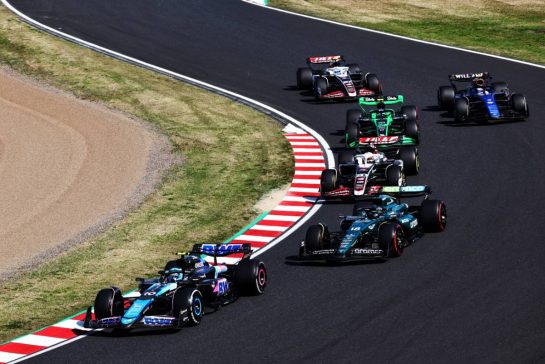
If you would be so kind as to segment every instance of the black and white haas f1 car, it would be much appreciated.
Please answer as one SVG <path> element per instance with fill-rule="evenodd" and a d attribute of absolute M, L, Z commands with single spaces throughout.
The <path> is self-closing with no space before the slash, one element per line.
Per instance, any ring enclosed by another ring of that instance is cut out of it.
<path fill-rule="evenodd" d="M 395 186 L 404 186 L 406 182 L 402 160 L 389 158 L 382 152 L 372 146 L 367 148 L 367 151 L 345 151 L 338 154 L 338 169 L 327 169 L 321 172 L 320 190 L 322 198 L 327 199 L 361 197 L 370 192 L 370 188 L 376 188 L 380 185 Z"/>
<path fill-rule="evenodd" d="M 456 122 L 475 121 L 518 121 L 525 120 L 529 115 L 529 110 L 526 98 L 522 93 L 511 93 L 506 82 L 490 82 L 492 78 L 488 72 L 482 72 L 480 73 L 458 74 L 449 75 L 450 86 L 440 86 L 437 94 L 439 107 L 444 110 L 451 111 L 453 114 Z M 455 83 L 468 83 L 466 87 L 459 89 Z"/>
<path fill-rule="evenodd" d="M 95 320 L 92 316 L 92 307 L 88 308 L 84 324 L 88 328 L 109 328 L 127 330 L 140 327 L 155 328 L 179 328 L 198 325 L 207 309 L 215 310 L 234 301 L 241 295 L 259 295 L 263 293 L 267 282 L 267 275 L 264 263 L 251 257 L 251 244 L 196 244 L 191 252 L 186 254 L 180 253 L 181 258 L 167 262 L 164 270 L 159 271 L 160 277 L 151 279 L 137 278 L 139 288 L 135 296 L 123 297 L 120 288 L 112 287 L 100 290 L 96 296 L 94 307 Z M 217 264 L 217 257 L 223 257 L 232 254 L 243 254 L 243 258 L 235 265 Z M 215 265 L 209 264 L 201 255 L 213 256 Z"/>
<path fill-rule="evenodd" d="M 382 88 L 378 78 L 375 74 L 369 73 L 363 74 L 358 64 L 346 64 L 344 60 L 343 56 L 324 56 L 320 57 L 311 57 L 307 59 L 307 67 L 297 69 L 297 85 L 299 89 L 306 90 L 312 90 L 317 100 L 327 100 L 338 99 L 345 100 L 350 99 L 354 100 L 361 96 L 380 95 L 382 92 Z"/>
<path fill-rule="evenodd" d="M 369 196 L 355 204 L 352 216 L 341 216 L 340 232 L 330 232 L 325 224 L 319 224 L 310 226 L 299 249 L 299 260 L 321 260 L 336 262 L 372 259 L 394 258 L 400 256 L 405 248 L 428 232 L 440 232 L 445 229 L 447 220 L 446 207 L 443 201 L 428 199 L 432 189 L 427 186 L 412 186 L 398 187 L 386 186 L 381 189 L 380 194 Z M 417 197 L 426 196 L 421 205 L 411 206 L 400 201 L 400 197 Z"/>

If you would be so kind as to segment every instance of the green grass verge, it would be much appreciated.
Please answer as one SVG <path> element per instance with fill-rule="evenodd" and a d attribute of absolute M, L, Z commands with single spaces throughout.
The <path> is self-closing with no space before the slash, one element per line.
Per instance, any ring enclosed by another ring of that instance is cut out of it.
<path fill-rule="evenodd" d="M 138 209 L 100 235 L 15 280 L 0 282 L 0 342 L 57 321 L 91 304 L 98 289 L 115 284 L 126 290 L 134 288 L 134 276 L 153 275 L 177 251 L 185 249 L 196 242 L 215 242 L 225 240 L 258 215 L 253 206 L 263 194 L 288 182 L 293 174 L 293 164 L 289 144 L 281 134 L 281 126 L 267 117 L 247 107 L 194 87 L 112 59 L 39 32 L 22 23 L 4 7 L 0 7 L 0 62 L 23 74 L 29 75 L 46 83 L 71 92 L 82 98 L 99 101 L 152 123 L 170 139 L 175 153 L 183 157 L 183 163 L 171 169 L 158 190 L 149 196 Z"/>
<path fill-rule="evenodd" d="M 462 0 L 448 3 L 438 0 L 417 1 L 385 0 L 379 2 L 354 0 L 270 0 L 271 6 L 354 25 L 424 40 L 461 47 L 541 64 L 545 64 L 545 2 L 538 0 Z"/>

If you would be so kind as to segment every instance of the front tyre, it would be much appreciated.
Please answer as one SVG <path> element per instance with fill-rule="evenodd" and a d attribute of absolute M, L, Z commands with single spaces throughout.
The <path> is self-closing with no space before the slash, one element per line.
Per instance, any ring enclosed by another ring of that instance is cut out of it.
<path fill-rule="evenodd" d="M 456 122 L 463 122 L 467 120 L 469 116 L 469 105 L 468 100 L 464 98 L 460 98 L 455 101 L 454 113 Z"/>
<path fill-rule="evenodd" d="M 310 226 L 306 233 L 305 240 L 305 254 L 311 251 L 322 250 L 330 246 L 330 238 L 328 229 L 325 224 L 320 223 L 320 224 Z"/>
<path fill-rule="evenodd" d="M 390 165 L 386 170 L 386 182 L 387 186 L 404 186 L 405 184 L 405 179 L 402 168 L 400 166 L 396 165 Z"/>
<path fill-rule="evenodd" d="M 94 304 L 94 310 L 96 319 L 98 320 L 109 317 L 120 316 L 124 315 L 124 300 L 121 292 L 119 288 L 115 287 L 103 289 L 97 293 Z"/>
<path fill-rule="evenodd" d="M 519 113 L 525 117 L 529 117 L 529 111 L 526 99 L 524 95 L 519 93 L 515 93 L 511 95 L 511 104 L 512 110 L 518 113 Z"/>
<path fill-rule="evenodd" d="M 379 245 L 384 252 L 385 256 L 389 258 L 392 258 L 401 256 L 403 251 L 402 243 L 403 241 L 403 231 L 400 225 L 395 223 L 385 223 L 380 226 L 379 231 Z"/>
<path fill-rule="evenodd" d="M 423 200 L 421 207 L 421 220 L 423 228 L 425 232 L 440 232 L 444 230 L 446 226 L 447 218 L 446 206 L 443 201 L 437 200 Z"/>
<path fill-rule="evenodd" d="M 256 259 L 243 259 L 238 263 L 235 274 L 235 282 L 238 292 L 247 295 L 259 295 L 263 294 L 267 283 L 267 271 L 264 263 Z"/>
<path fill-rule="evenodd" d="M 418 148 L 413 146 L 411 147 L 400 147 L 398 154 L 398 158 L 403 161 L 403 169 L 405 174 L 409 176 L 414 175 L 418 175 L 419 171 L 419 165 L 420 167 Z"/>
<path fill-rule="evenodd" d="M 326 192 L 329 192 L 335 190 L 338 186 L 337 175 L 337 171 L 334 169 L 327 169 L 322 171 L 320 181 L 320 191 L 322 194 Z"/>
<path fill-rule="evenodd" d="M 326 80 L 323 78 L 317 78 L 316 81 L 314 88 L 315 97 L 318 101 L 322 96 L 327 94 L 328 85 Z"/>
<path fill-rule="evenodd" d="M 189 287 L 176 289 L 172 299 L 172 316 L 184 320 L 178 325 L 180 326 L 184 325 L 195 326 L 199 325 L 204 313 L 204 304 L 202 294 L 196 289 Z"/>

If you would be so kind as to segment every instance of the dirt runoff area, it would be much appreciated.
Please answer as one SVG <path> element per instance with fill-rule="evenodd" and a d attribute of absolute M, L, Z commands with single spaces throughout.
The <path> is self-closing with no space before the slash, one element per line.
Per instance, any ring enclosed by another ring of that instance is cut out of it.
<path fill-rule="evenodd" d="M 104 229 L 123 216 L 140 202 L 160 182 L 162 175 L 174 161 L 168 140 L 143 123 L 94 103 L 84 101 L 16 75 L 5 69 L 0 69 L 0 280 L 16 275 L 54 256 Z"/>

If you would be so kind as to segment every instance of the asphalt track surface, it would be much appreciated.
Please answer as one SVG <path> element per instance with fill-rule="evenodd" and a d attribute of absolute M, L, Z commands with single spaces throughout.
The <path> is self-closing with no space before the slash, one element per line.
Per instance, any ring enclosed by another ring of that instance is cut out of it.
<path fill-rule="evenodd" d="M 354 105 L 343 103 L 319 104 L 294 89 L 296 68 L 303 65 L 306 56 L 341 54 L 380 76 L 386 93 L 399 93 L 422 109 L 421 174 L 409 182 L 433 185 L 434 196 L 447 202 L 449 221 L 445 233 L 426 236 L 405 251 L 402 257 L 385 263 L 332 266 L 286 264 L 286 257 L 296 254 L 298 243 L 304 236 L 306 226 L 260 257 L 267 262 L 270 281 L 264 296 L 241 299 L 233 305 L 205 317 L 200 326 L 173 333 L 142 333 L 119 337 L 95 335 L 35 357 L 32 362 L 147 362 L 186 361 L 267 362 L 324 361 L 353 362 L 535 362 L 545 360 L 545 284 L 543 229 L 545 200 L 543 151 L 545 110 L 544 70 L 507 61 L 356 30 L 263 9 L 237 1 L 123 0 L 112 1 L 36 0 L 13 0 L 12 5 L 35 19 L 83 39 L 148 62 L 223 87 L 268 104 L 308 124 L 323 135 L 332 147 L 341 147 L 345 110 Z M 436 88 L 445 83 L 448 73 L 488 70 L 499 80 L 508 80 L 512 89 L 526 93 L 532 116 L 524 123 L 454 126 L 434 108 Z M 326 204 L 307 225 L 320 221 L 336 227 L 338 214 L 351 212 L 351 204 Z"/>

